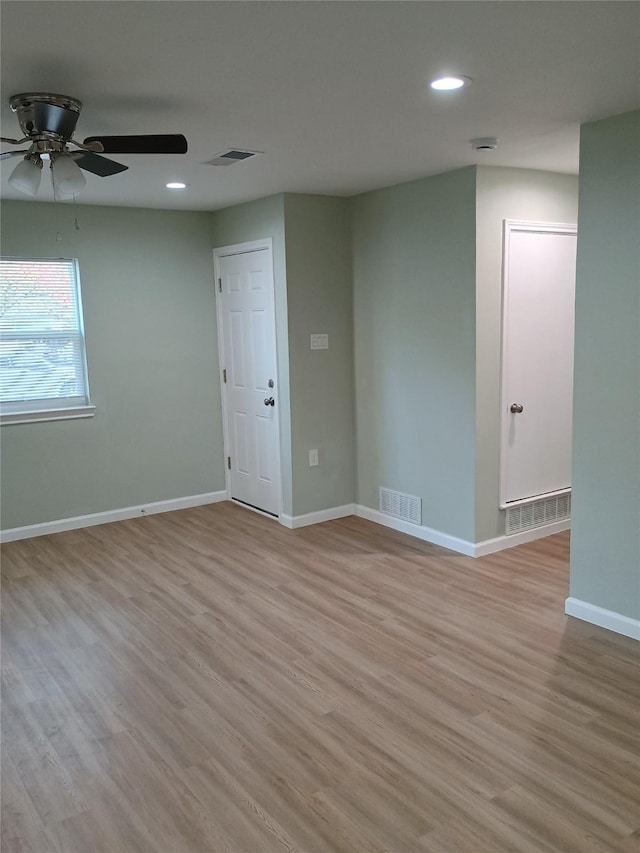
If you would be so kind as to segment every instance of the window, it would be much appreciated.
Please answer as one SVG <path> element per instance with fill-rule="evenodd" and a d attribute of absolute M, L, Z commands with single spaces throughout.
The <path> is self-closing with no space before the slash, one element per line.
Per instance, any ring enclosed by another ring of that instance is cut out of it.
<path fill-rule="evenodd" d="M 2 423 L 91 416 L 95 409 L 89 405 L 89 398 L 77 260 L 73 259 L 5 258 L 0 260 L 0 402 Z"/>

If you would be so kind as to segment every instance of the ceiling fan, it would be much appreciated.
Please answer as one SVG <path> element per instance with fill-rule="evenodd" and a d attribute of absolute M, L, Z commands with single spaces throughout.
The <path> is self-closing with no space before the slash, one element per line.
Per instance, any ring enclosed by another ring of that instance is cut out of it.
<path fill-rule="evenodd" d="M 16 114 L 24 137 L 20 139 L 0 137 L 1 142 L 16 145 L 29 142 L 29 147 L 0 154 L 0 160 L 24 156 L 9 178 L 9 184 L 28 195 L 37 195 L 44 162 L 49 159 L 55 198 L 69 198 L 79 192 L 86 184 L 82 170 L 104 177 L 125 171 L 129 167 L 101 155 L 106 154 L 183 154 L 187 152 L 187 139 L 181 134 L 158 135 L 92 136 L 80 142 L 72 138 L 83 105 L 78 99 L 64 95 L 48 93 L 26 93 L 12 96 L 9 100 L 11 108 Z"/>

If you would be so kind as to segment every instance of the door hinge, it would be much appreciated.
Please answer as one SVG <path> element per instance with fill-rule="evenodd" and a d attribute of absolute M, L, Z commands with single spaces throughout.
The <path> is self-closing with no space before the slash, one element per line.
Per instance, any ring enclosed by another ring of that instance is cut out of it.
<path fill-rule="evenodd" d="M 222 293 L 222 283 L 221 278 L 218 278 L 218 292 Z"/>
<path fill-rule="evenodd" d="M 231 470 L 231 457 L 229 456 L 228 455 L 227 460 L 228 469 Z"/>
<path fill-rule="evenodd" d="M 226 369 L 223 369 L 223 381 L 226 385 L 227 381 L 227 373 Z"/>

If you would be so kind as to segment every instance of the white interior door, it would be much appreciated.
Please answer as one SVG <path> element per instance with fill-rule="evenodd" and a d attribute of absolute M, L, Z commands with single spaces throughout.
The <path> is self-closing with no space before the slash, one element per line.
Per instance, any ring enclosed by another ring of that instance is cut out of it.
<path fill-rule="evenodd" d="M 504 289 L 502 413 L 501 507 L 529 498 L 558 493 L 571 487 L 571 461 L 576 233 L 576 226 L 506 221 L 505 226 L 504 253 Z"/>
<path fill-rule="evenodd" d="M 228 487 L 231 498 L 276 516 L 280 514 L 280 473 L 276 345 L 272 257 L 270 245 L 262 245 L 251 250 L 240 251 L 241 247 L 216 250 L 219 328 L 222 340 L 221 352 L 228 474 Z"/>

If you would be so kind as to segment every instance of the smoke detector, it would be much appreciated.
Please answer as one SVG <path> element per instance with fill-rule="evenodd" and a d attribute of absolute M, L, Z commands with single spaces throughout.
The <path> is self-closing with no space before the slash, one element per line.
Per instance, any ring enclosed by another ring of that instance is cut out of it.
<path fill-rule="evenodd" d="M 498 146 L 498 139 L 495 137 L 483 137 L 479 138 L 474 138 L 469 141 L 474 151 L 491 150 L 495 150 Z"/>

